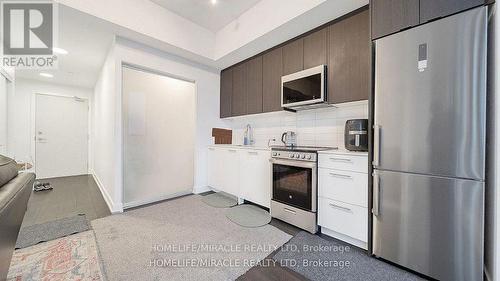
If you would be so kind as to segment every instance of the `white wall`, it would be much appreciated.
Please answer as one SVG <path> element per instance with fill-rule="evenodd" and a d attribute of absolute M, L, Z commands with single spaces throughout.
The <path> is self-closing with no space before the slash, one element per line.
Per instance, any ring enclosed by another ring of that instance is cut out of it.
<path fill-rule="evenodd" d="M 196 193 L 206 191 L 207 179 L 207 146 L 211 144 L 211 127 L 228 127 L 228 122 L 219 119 L 219 86 L 220 78 L 219 74 L 201 65 L 194 64 L 179 58 L 150 48 L 142 45 L 118 38 L 104 67 L 95 91 L 95 115 L 94 128 L 95 132 L 92 148 L 94 157 L 93 169 L 100 183 L 109 195 L 113 211 L 119 211 L 122 207 L 123 194 L 122 155 L 121 79 L 121 67 L 122 63 L 141 67 L 177 78 L 195 82 L 196 86 L 196 127 L 195 162 L 195 175 L 193 191 Z"/>
<path fill-rule="evenodd" d="M 280 112 L 260 114 L 233 118 L 231 122 L 231 129 L 233 129 L 233 144 L 242 144 L 245 128 L 248 123 L 253 127 L 254 146 L 266 147 L 269 139 L 276 139 L 276 143 L 269 143 L 272 145 L 282 145 L 281 141 L 281 136 L 284 131 L 293 131 L 297 133 L 297 144 L 304 146 L 320 146 L 344 148 L 344 128 L 346 120 L 353 119 L 368 119 L 368 101 L 359 101 L 340 105 L 338 108 L 327 108 L 310 110 L 293 113 L 284 111 Z"/>
<path fill-rule="evenodd" d="M 488 109 L 488 130 L 489 134 L 488 139 L 487 155 L 488 159 L 486 203 L 485 242 L 485 268 L 487 279 L 491 281 L 496 281 L 500 280 L 500 185 L 500 41 L 500 15 L 498 9 L 498 4 L 494 4 L 494 14 L 490 22 L 489 45 L 489 54 Z"/>
<path fill-rule="evenodd" d="M 8 155 L 22 161 L 33 160 L 34 156 L 32 152 L 32 116 L 32 98 L 35 93 L 48 93 L 72 96 L 86 97 L 92 99 L 93 93 L 91 89 L 80 88 L 55 84 L 48 82 L 44 82 L 36 80 L 30 80 L 17 77 L 15 81 L 14 90 L 9 92 L 8 99 Z"/>
<path fill-rule="evenodd" d="M 91 160 L 89 164 L 90 169 L 109 207 L 112 212 L 119 212 L 122 208 L 121 193 L 115 192 L 116 176 L 116 172 L 119 166 L 116 157 L 117 137 L 119 133 L 115 125 L 117 111 L 120 107 L 121 103 L 118 101 L 116 93 L 117 86 L 116 67 L 116 62 L 114 54 L 114 46 L 112 45 L 109 50 L 94 90 L 94 97 L 92 103 L 92 115 L 90 155 Z"/>

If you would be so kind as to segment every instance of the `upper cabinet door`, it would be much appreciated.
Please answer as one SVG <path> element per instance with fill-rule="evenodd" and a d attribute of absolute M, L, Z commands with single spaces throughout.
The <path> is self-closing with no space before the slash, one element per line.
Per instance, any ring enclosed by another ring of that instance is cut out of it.
<path fill-rule="evenodd" d="M 362 100 L 368 99 L 369 95 L 370 55 L 369 20 L 369 12 L 367 10 L 329 26 L 328 85 L 328 103 L 339 103 Z"/>
<path fill-rule="evenodd" d="M 398 31 L 409 27 L 419 25 L 419 0 L 371 0 L 370 5 L 372 16 L 372 40 Z M 430 3 L 436 0 L 428 0 Z M 449 0 L 452 1 L 459 1 L 457 0 Z"/>
<path fill-rule="evenodd" d="M 236 116 L 245 115 L 247 112 L 246 104 L 247 90 L 246 79 L 247 81 L 247 62 L 242 64 L 238 65 L 233 68 L 233 82 L 232 105 L 232 116 Z"/>
<path fill-rule="evenodd" d="M 305 41 L 301 38 L 296 40 L 289 43 L 282 47 L 283 61 L 283 75 L 288 75 L 300 71 L 304 69 L 304 63 L 303 65 L 304 57 L 304 46 L 303 42 Z"/>
<path fill-rule="evenodd" d="M 232 67 L 221 72 L 220 95 L 220 118 L 230 117 L 232 114 L 231 108 L 232 102 L 233 80 L 233 74 Z"/>
<path fill-rule="evenodd" d="M 320 65 L 324 65 L 327 64 L 327 27 L 313 33 L 309 35 L 304 38 L 304 69 L 306 69 Z"/>
<path fill-rule="evenodd" d="M 471 8 L 485 4 L 485 0 L 420 0 L 420 23 L 424 23 L 431 20 L 441 17 L 443 17 Z"/>
<path fill-rule="evenodd" d="M 246 83 L 247 89 L 247 99 L 246 97 L 247 105 L 247 114 L 254 114 L 263 112 L 263 71 L 262 56 L 257 56 L 259 57 L 254 58 L 247 62 L 247 79 Z"/>
<path fill-rule="evenodd" d="M 282 48 L 277 48 L 263 55 L 263 111 L 266 112 L 278 111 L 282 110 L 281 105 L 281 87 L 282 67 L 283 63 L 282 56 Z"/>

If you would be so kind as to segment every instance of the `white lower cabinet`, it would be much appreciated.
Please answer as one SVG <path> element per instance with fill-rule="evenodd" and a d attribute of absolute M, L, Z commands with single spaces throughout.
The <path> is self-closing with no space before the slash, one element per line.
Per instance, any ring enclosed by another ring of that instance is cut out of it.
<path fill-rule="evenodd" d="M 368 232 L 368 154 L 360 153 L 341 152 L 339 153 L 327 152 L 319 154 L 318 185 L 318 223 L 321 227 L 321 232 L 325 234 L 362 248 L 367 248 Z"/>
<path fill-rule="evenodd" d="M 367 241 L 368 223 L 368 217 L 367 208 L 362 207 L 342 202 L 320 197 L 318 202 L 318 224 L 333 231 L 356 239 L 365 242 Z"/>
<path fill-rule="evenodd" d="M 208 148 L 208 186 L 217 190 L 222 191 L 237 197 L 269 208 L 271 197 L 271 170 L 269 161 L 270 157 L 270 150 L 256 150 L 245 148 L 243 149 L 227 147 L 217 147 L 213 146 Z"/>
<path fill-rule="evenodd" d="M 269 161 L 270 157 L 270 151 L 241 151 L 240 153 L 240 197 L 248 201 L 270 208 L 271 192 L 271 170 Z"/>

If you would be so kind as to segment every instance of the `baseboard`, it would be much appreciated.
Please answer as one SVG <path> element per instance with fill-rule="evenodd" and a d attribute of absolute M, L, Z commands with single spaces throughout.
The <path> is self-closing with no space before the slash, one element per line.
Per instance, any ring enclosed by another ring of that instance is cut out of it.
<path fill-rule="evenodd" d="M 329 229 L 324 227 L 321 227 L 321 233 L 326 235 L 343 241 L 358 247 L 366 250 L 367 248 L 367 243 L 338 232 Z"/>
<path fill-rule="evenodd" d="M 193 193 L 195 194 L 199 194 L 213 190 L 208 186 L 204 186 L 202 187 L 193 188 Z"/>
<path fill-rule="evenodd" d="M 105 188 L 104 188 L 102 183 L 97 176 L 94 171 L 90 171 L 91 175 L 92 175 L 94 180 L 99 188 L 100 191 L 108 207 L 112 214 L 121 213 L 123 212 L 123 207 L 121 203 L 117 204 L 114 203 L 111 197 Z"/>
<path fill-rule="evenodd" d="M 188 195 L 194 193 L 191 191 L 184 191 L 176 193 L 147 199 L 143 200 L 139 200 L 131 202 L 124 203 L 123 206 L 124 209 L 132 208 L 140 206 L 157 202 L 175 198 L 178 197 Z"/>

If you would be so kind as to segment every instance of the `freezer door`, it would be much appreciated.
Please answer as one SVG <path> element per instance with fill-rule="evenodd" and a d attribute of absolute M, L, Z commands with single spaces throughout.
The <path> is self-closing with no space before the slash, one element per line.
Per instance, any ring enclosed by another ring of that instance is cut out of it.
<path fill-rule="evenodd" d="M 373 200 L 378 200 L 374 206 L 378 211 L 373 217 L 373 253 L 377 256 L 439 280 L 469 281 L 482 280 L 483 272 L 483 259 L 484 183 L 479 181 L 427 176 L 395 172 L 376 171 L 374 175 L 377 184 Z"/>
<path fill-rule="evenodd" d="M 486 99 L 486 29 L 487 25 L 486 8 L 478 8 L 381 39 L 376 41 L 375 96 L 375 133 L 374 164 L 379 169 L 473 179 L 484 179 Z"/>

